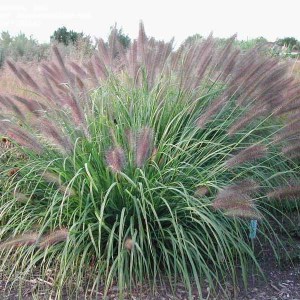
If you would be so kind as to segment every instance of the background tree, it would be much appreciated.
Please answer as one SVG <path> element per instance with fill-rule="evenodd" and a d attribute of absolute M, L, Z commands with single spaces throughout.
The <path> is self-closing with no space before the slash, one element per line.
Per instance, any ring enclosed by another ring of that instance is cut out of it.
<path fill-rule="evenodd" d="M 131 40 L 129 36 L 123 32 L 123 29 L 121 28 L 118 29 L 116 23 L 114 26 L 110 27 L 110 33 L 108 38 L 108 42 L 115 33 L 117 37 L 117 38 L 121 44 L 122 44 L 124 48 L 128 48 L 130 46 L 131 42 Z"/>
<path fill-rule="evenodd" d="M 184 46 L 188 45 L 190 46 L 194 44 L 195 43 L 200 42 L 203 38 L 204 37 L 199 34 L 197 32 L 196 34 L 189 36 L 184 40 L 183 45 L 186 45 Z"/>
<path fill-rule="evenodd" d="M 20 32 L 17 36 L 11 36 L 7 31 L 3 31 L 0 35 L 0 67 L 4 64 L 5 59 L 9 57 L 15 61 L 39 61 L 48 57 L 49 53 L 49 44 L 41 44 L 31 36 L 27 37 L 24 33 Z"/>
<path fill-rule="evenodd" d="M 52 40 L 50 41 L 55 41 L 59 43 L 62 43 L 67 46 L 70 44 L 74 44 L 80 39 L 84 37 L 84 35 L 81 31 L 81 33 L 76 32 L 72 30 L 68 30 L 65 26 L 63 26 L 54 31 L 54 32 L 50 39 Z"/>
<path fill-rule="evenodd" d="M 279 39 L 275 42 L 280 46 L 284 46 L 291 50 L 300 50 L 300 44 L 298 40 L 296 38 L 292 37 L 284 37 L 286 38 Z"/>

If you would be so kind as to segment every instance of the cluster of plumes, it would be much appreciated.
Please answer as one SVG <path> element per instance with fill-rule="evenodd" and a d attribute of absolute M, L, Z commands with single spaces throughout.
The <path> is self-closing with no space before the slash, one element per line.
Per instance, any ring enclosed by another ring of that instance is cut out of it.
<path fill-rule="evenodd" d="M 148 127 L 143 127 L 136 131 L 132 130 L 127 130 L 126 135 L 127 140 L 128 144 L 128 150 L 133 153 L 134 162 L 134 166 L 138 168 L 142 168 L 149 159 L 153 158 L 153 154 L 157 151 L 154 147 L 154 132 L 152 128 Z M 107 151 L 105 158 L 108 166 L 112 171 L 116 173 L 120 172 L 124 169 L 127 164 L 128 155 L 125 154 L 125 151 L 122 147 L 118 146 L 115 140 L 115 145 Z"/>
<path fill-rule="evenodd" d="M 299 138 L 300 134 L 300 110 L 290 114 L 287 118 L 287 120 L 286 124 L 276 135 L 273 142 L 283 144 L 282 149 L 282 150 L 283 155 L 292 159 L 299 158 L 300 156 L 300 142 Z"/>
<path fill-rule="evenodd" d="M 27 233 L 22 234 L 9 239 L 5 241 L 0 243 L 0 250 L 4 249 L 17 248 L 15 247 L 28 246 L 33 245 L 41 249 L 44 249 L 59 243 L 67 241 L 68 237 L 69 237 L 69 233 L 68 229 L 64 228 L 62 228 L 54 231 L 48 234 L 42 236 L 38 233 L 35 232 Z"/>
<path fill-rule="evenodd" d="M 230 121 L 227 132 L 230 137 L 246 130 L 255 120 L 263 118 L 288 116 L 289 122 L 274 136 L 273 143 L 282 144 L 282 153 L 291 158 L 299 157 L 300 143 L 299 139 L 300 125 L 300 84 L 287 74 L 288 65 L 275 58 L 262 56 L 257 48 L 244 52 L 234 47 L 235 35 L 221 48 L 212 36 L 186 46 L 182 46 L 174 52 L 172 42 L 157 41 L 146 36 L 143 24 L 140 24 L 139 37 L 125 50 L 117 38 L 117 32 L 112 33 L 107 44 L 102 39 L 98 40 L 98 49 L 90 60 L 82 65 L 72 62 L 66 63 L 55 46 L 53 49 L 55 61 L 41 64 L 41 76 L 39 82 L 35 81 L 25 69 L 9 61 L 7 63 L 9 67 L 22 83 L 28 86 L 39 96 L 39 100 L 4 95 L 0 97 L 1 120 L 0 132 L 16 143 L 40 154 L 45 150 L 44 140 L 50 142 L 60 151 L 66 155 L 73 151 L 73 142 L 65 131 L 64 123 L 73 124 L 77 132 L 89 139 L 90 135 L 88 121 L 91 110 L 91 104 L 88 100 L 88 88 L 99 86 L 113 75 L 122 79 L 124 84 L 128 83 L 136 87 L 145 86 L 151 91 L 162 79 L 188 94 L 191 104 L 201 100 L 200 93 L 214 84 L 218 84 L 224 87 L 210 104 L 196 116 L 196 126 L 203 129 L 230 103 L 237 112 Z M 142 167 L 155 151 L 153 130 L 147 126 L 136 131 L 130 130 L 126 132 L 129 148 L 114 141 L 111 148 L 106 151 L 105 158 L 108 167 L 115 173 L 121 172 L 128 164 L 129 151 L 132 155 L 135 167 Z M 255 144 L 230 157 L 224 164 L 229 170 L 246 162 L 264 158 L 267 154 L 267 146 Z M 243 203 L 250 203 L 248 194 L 233 193 L 226 190 L 219 193 L 214 205 L 221 205 L 227 198 L 223 195 L 237 196 Z M 25 125 L 21 127 L 14 122 L 6 120 L 12 115 Z M 247 213 L 254 212 L 252 205 L 248 204 Z M 28 131 L 28 122 L 32 128 Z M 234 211 L 237 215 L 238 208 Z"/>
<path fill-rule="evenodd" d="M 259 186 L 253 179 L 247 179 L 228 186 L 219 191 L 217 195 L 212 204 L 212 207 L 217 210 L 222 210 L 227 216 L 234 217 L 250 218 L 255 219 L 260 219 L 262 218 L 261 214 L 257 210 L 253 196 L 258 190 Z"/>
<path fill-rule="evenodd" d="M 30 74 L 23 68 L 7 60 L 8 66 L 22 83 L 27 86 L 38 96 L 38 100 L 31 99 L 17 96 L 10 96 L 4 95 L 0 97 L 1 124 L 0 129 L 0 134 L 6 136 L 21 146 L 28 148 L 38 153 L 45 151 L 45 147 L 43 145 L 45 140 L 51 143 L 63 153 L 70 153 L 74 147 L 69 139 L 68 134 L 64 132 L 63 127 L 60 123 L 69 121 L 75 128 L 88 138 L 89 137 L 88 128 L 85 116 L 85 111 L 90 105 L 87 100 L 83 106 L 83 100 L 86 100 L 88 92 L 79 75 L 74 73 L 69 66 L 67 67 L 56 47 L 54 47 L 55 61 L 48 63 L 44 63 L 40 66 L 42 72 L 38 82 L 34 80 Z M 14 124 L 23 124 L 24 128 Z M 76 67 L 76 62 L 70 65 Z M 29 131 L 27 127 L 31 127 Z"/>
<path fill-rule="evenodd" d="M 140 24 L 139 36 L 133 42 L 128 49 L 123 48 L 117 37 L 117 31 L 111 34 L 108 43 L 98 39 L 98 49 L 90 60 L 82 65 L 73 62 L 65 63 L 56 47 L 53 48 L 55 61 L 41 64 L 42 75 L 39 82 L 35 81 L 25 69 L 8 61 L 7 64 L 22 83 L 30 87 L 40 98 L 39 100 L 27 99 L 17 96 L 0 96 L 0 109 L 16 116 L 23 121 L 29 121 L 34 124 L 34 129 L 51 142 L 62 152 L 69 153 L 72 148 L 72 143 L 68 140 L 67 135 L 57 122 L 57 118 L 64 118 L 66 114 L 62 115 L 61 108 L 69 112 L 69 117 L 78 131 L 88 138 L 90 135 L 87 121 L 90 110 L 90 104 L 88 100 L 88 88 L 95 86 L 100 86 L 110 75 L 121 76 L 127 75 L 133 85 L 140 86 L 144 81 L 150 90 L 163 78 L 170 81 L 181 89 L 192 94 L 213 82 L 219 82 L 225 85 L 224 91 L 199 115 L 196 126 L 205 127 L 234 97 L 236 106 L 241 108 L 244 113 L 233 121 L 227 132 L 232 136 L 252 123 L 254 119 L 265 116 L 280 116 L 284 114 L 299 111 L 300 105 L 300 85 L 287 75 L 287 65 L 274 58 L 262 57 L 257 48 L 246 52 L 242 52 L 234 47 L 235 36 L 228 40 L 224 47 L 220 47 L 212 36 L 187 46 L 182 45 L 174 52 L 172 42 L 157 41 L 146 36 L 143 24 Z M 30 145 L 39 152 L 42 147 L 32 134 L 23 134 L 20 128 L 14 127 L 10 134 L 12 139 L 17 138 L 17 142 L 26 147 Z M 297 132 L 296 124 L 289 126 L 278 136 L 278 140 Z M 199 98 L 197 95 L 189 98 L 193 101 Z M 284 149 L 284 153 L 290 153 L 291 149 Z M 1 126 L 1 131 L 5 131 L 5 127 Z M 19 138 L 24 136 L 24 141 Z"/>

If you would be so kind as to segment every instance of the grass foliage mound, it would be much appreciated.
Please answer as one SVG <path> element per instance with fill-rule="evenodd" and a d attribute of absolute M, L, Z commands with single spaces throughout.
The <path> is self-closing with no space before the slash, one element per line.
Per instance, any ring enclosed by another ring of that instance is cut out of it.
<path fill-rule="evenodd" d="M 12 276 L 18 272 L 24 277 L 38 267 L 46 274 L 49 268 L 54 269 L 58 299 L 63 285 L 82 287 L 87 291 L 103 289 L 105 294 L 112 285 L 118 285 L 121 299 L 124 291 L 146 283 L 154 288 L 162 282 L 169 282 L 174 289 L 180 281 L 189 291 L 195 284 L 199 291 L 205 279 L 213 289 L 229 274 L 235 280 L 238 265 L 246 281 L 247 262 L 256 260 L 248 237 L 250 219 L 259 221 L 258 237 L 268 238 L 274 232 L 268 222 L 277 210 L 283 212 L 299 194 L 300 186 L 297 180 L 297 156 L 300 146 L 297 136 L 300 130 L 299 87 L 287 74 L 287 66 L 272 58 L 262 57 L 256 49 L 243 53 L 233 46 L 234 37 L 223 47 L 216 46 L 212 36 L 192 45 L 173 50 L 172 43 L 161 42 L 147 37 L 141 24 L 139 36 L 128 49 L 124 50 L 112 33 L 108 46 L 100 39 L 98 53 L 85 65 L 63 61 L 57 47 L 53 49 L 56 60 L 41 66 L 41 78 L 35 82 L 26 70 L 11 62 L 7 62 L 12 71 L 33 93 L 33 99 L 1 95 L 1 135 L 18 150 L 19 159 L 11 158 L 3 164 L 0 204 L 0 248 L 3 268 L 13 261 Z"/>

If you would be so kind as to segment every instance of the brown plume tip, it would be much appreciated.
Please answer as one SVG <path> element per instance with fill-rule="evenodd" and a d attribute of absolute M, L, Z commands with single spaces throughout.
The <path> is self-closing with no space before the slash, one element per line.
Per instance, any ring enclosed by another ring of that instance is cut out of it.
<path fill-rule="evenodd" d="M 209 191 L 207 187 L 202 185 L 200 186 L 198 186 L 195 192 L 194 196 L 197 197 L 202 197 L 206 195 L 208 195 Z"/>
<path fill-rule="evenodd" d="M 10 177 L 16 174 L 20 169 L 18 168 L 12 168 L 14 169 L 10 169 L 8 172 L 8 176 Z"/>
<path fill-rule="evenodd" d="M 15 192 L 14 195 L 15 200 L 18 202 L 23 203 L 27 202 L 27 201 L 31 198 L 26 195 L 26 194 L 18 192 Z"/>
<path fill-rule="evenodd" d="M 152 152 L 150 159 L 153 161 L 155 161 L 156 158 L 158 153 L 158 149 L 155 147 Z"/>
<path fill-rule="evenodd" d="M 42 238 L 39 244 L 39 246 L 41 249 L 57 244 L 65 241 L 68 239 L 69 233 L 68 229 L 64 228 L 55 231 L 49 234 Z"/>
<path fill-rule="evenodd" d="M 222 191 L 216 198 L 213 202 L 212 205 L 214 209 L 228 209 L 228 210 L 241 208 L 239 209 L 246 209 L 254 207 L 254 204 L 252 200 L 248 195 L 237 193 L 233 194 L 228 192 Z"/>
<path fill-rule="evenodd" d="M 132 239 L 131 238 L 127 238 L 125 241 L 124 245 L 125 249 L 130 250 L 132 250 L 134 246 L 134 243 Z"/>

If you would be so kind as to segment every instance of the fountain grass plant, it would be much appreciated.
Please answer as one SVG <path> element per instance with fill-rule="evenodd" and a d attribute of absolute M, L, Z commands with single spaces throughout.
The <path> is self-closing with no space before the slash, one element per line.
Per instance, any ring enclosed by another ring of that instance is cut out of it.
<path fill-rule="evenodd" d="M 216 46 L 211 36 L 194 45 L 172 50 L 172 43 L 160 42 L 146 36 L 142 24 L 138 39 L 134 41 L 128 50 L 123 49 L 112 33 L 108 46 L 100 39 L 98 52 L 89 63 L 81 66 L 73 62 L 64 62 L 57 48 L 53 49 L 57 61 L 42 66 L 41 82 L 35 82 L 24 68 L 10 62 L 8 64 L 17 77 L 35 93 L 35 100 L 5 95 L 1 97 L 2 116 L 1 131 L 24 155 L 12 175 L 8 166 L 1 174 L 6 178 L 0 199 L 0 248 L 3 268 L 12 262 L 11 278 L 18 273 L 24 278 L 38 267 L 45 277 L 48 269 L 55 269 L 56 297 L 60 299 L 63 287 L 67 285 L 76 294 L 81 288 L 94 299 L 100 289 L 105 296 L 113 285 L 117 285 L 120 300 L 127 293 L 146 284 L 154 291 L 159 285 L 167 282 L 175 293 L 177 284 L 183 284 L 192 298 L 193 285 L 198 289 L 200 299 L 204 281 L 212 290 L 221 288 L 223 280 L 230 278 L 235 283 L 240 274 L 247 283 L 247 269 L 250 261 L 259 268 L 249 237 L 249 221 L 254 219 L 259 221 L 258 238 L 266 239 L 273 245 L 275 233 L 269 220 L 276 221 L 276 213 L 286 213 L 299 197 L 298 168 L 295 142 L 300 128 L 299 123 L 283 125 L 282 119 L 286 114 L 295 115 L 299 106 L 299 89 L 293 79 L 287 76 L 287 67 L 273 58 L 261 57 L 256 48 L 243 54 L 233 47 L 234 37 L 222 48 Z"/>

